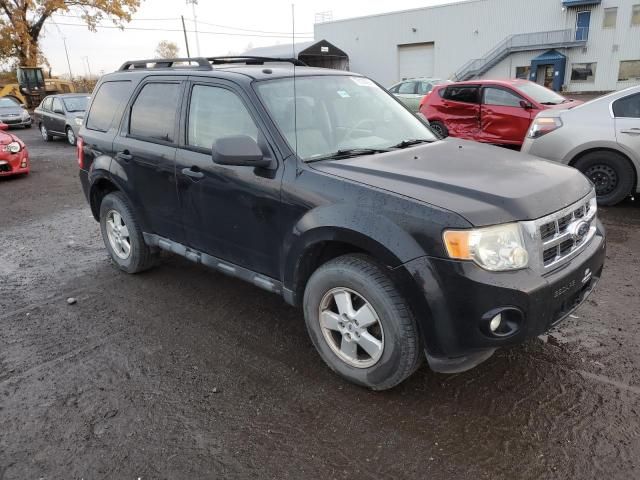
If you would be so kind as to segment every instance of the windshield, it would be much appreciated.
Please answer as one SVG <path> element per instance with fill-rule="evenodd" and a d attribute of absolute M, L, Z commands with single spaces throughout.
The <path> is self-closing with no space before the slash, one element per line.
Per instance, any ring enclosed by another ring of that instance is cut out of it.
<path fill-rule="evenodd" d="M 1 99 L 0 97 L 0 108 L 10 107 L 14 108 L 19 107 L 19 104 L 14 100 L 10 98 L 6 97 L 2 97 Z"/>
<path fill-rule="evenodd" d="M 297 133 L 294 126 L 293 79 L 289 78 L 264 81 L 257 84 L 257 90 L 271 116 L 291 146 L 303 160 L 313 160 L 348 150 L 384 150 L 398 147 L 403 141 L 414 140 L 436 141 L 435 137 L 428 127 L 396 101 L 393 97 L 370 80 L 362 77 L 348 76 L 309 76 L 296 78 L 295 90 L 297 99 L 295 112 Z"/>
<path fill-rule="evenodd" d="M 516 87 L 535 101 L 541 104 L 560 104 L 566 102 L 566 98 L 545 87 L 533 82 L 518 83 Z"/>
<path fill-rule="evenodd" d="M 63 100 L 65 107 L 68 112 L 85 112 L 89 97 L 85 96 L 80 97 L 73 97 L 63 98 Z"/>

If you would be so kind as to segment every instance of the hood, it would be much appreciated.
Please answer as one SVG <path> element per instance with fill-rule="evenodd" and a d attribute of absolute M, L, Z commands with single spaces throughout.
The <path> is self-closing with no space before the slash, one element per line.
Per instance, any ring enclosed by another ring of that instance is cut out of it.
<path fill-rule="evenodd" d="M 0 145 L 6 145 L 8 144 L 16 141 L 23 145 L 23 144 L 18 138 L 11 134 L 6 132 L 7 131 L 0 131 Z"/>
<path fill-rule="evenodd" d="M 0 107 L 0 117 L 2 116 L 14 114 L 20 115 L 24 112 L 23 108 L 17 105 L 14 107 L 15 106 L 5 107 Z"/>
<path fill-rule="evenodd" d="M 498 147 L 452 138 L 441 141 L 386 153 L 341 160 L 331 160 L 310 164 L 314 169 L 386 190 L 443 208 L 459 214 L 476 226 L 482 226 L 521 220 L 532 220 L 556 211 L 586 196 L 592 189 L 590 182 L 578 171 L 570 167 Z"/>

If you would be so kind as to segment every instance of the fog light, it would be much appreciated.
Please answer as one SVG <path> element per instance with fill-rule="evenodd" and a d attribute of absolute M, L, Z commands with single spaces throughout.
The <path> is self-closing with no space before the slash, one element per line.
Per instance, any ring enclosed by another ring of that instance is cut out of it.
<path fill-rule="evenodd" d="M 489 326 L 491 332 L 495 332 L 500 328 L 502 321 L 502 315 L 503 314 L 499 313 L 491 319 Z"/>

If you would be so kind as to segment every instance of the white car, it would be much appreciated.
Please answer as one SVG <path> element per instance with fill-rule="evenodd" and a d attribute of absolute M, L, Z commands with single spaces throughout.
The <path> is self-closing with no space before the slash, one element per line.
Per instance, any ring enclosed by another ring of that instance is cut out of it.
<path fill-rule="evenodd" d="M 635 192 L 640 192 L 640 85 L 601 97 L 569 110 L 544 110 L 537 115 L 528 132 L 522 148 L 522 152 L 570 165 L 580 170 L 595 184 L 598 201 L 603 205 L 614 205 Z"/>

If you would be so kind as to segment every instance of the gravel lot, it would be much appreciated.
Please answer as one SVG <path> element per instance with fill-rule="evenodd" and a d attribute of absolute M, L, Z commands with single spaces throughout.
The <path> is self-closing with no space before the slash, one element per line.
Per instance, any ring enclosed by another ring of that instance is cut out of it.
<path fill-rule="evenodd" d="M 488 362 L 469 372 L 450 376 L 435 374 L 423 367 L 409 381 L 389 392 L 375 393 L 347 384 L 326 368 L 308 340 L 301 313 L 269 293 L 167 254 L 153 271 L 133 277 L 120 273 L 111 265 L 80 188 L 73 148 L 60 141 L 45 143 L 35 129 L 16 132 L 31 149 L 32 173 L 28 177 L 0 180 L 0 466 L 0 480 L 19 479 L 369 478 L 508 479 L 628 479 L 640 477 L 640 301 L 638 283 L 640 268 L 640 207 L 632 201 L 601 212 L 609 234 L 608 262 L 601 283 L 591 299 L 558 329 L 525 345 L 497 352 Z M 78 299 L 75 305 L 66 304 L 69 297 Z"/>

